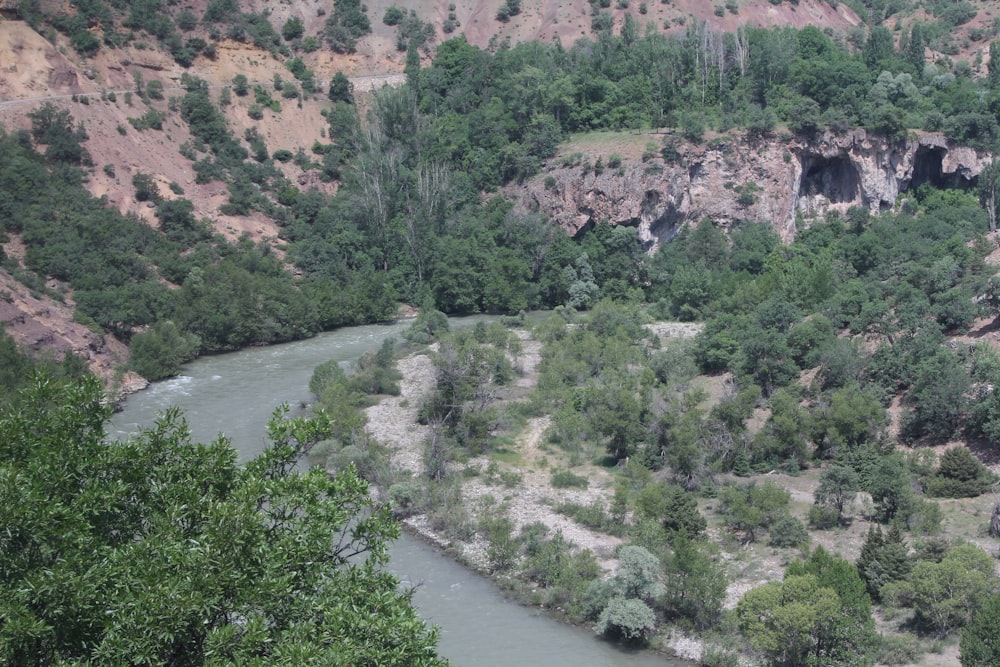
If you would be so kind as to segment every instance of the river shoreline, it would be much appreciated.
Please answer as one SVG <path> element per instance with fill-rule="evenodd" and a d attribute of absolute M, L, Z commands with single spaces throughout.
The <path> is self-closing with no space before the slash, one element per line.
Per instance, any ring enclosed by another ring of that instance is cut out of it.
<path fill-rule="evenodd" d="M 442 556 L 451 560 L 471 573 L 491 583 L 508 602 L 539 611 L 552 620 L 570 627 L 588 631 L 593 629 L 587 624 L 573 622 L 567 616 L 552 608 L 529 605 L 518 598 L 511 588 L 503 585 L 503 580 L 464 558 L 461 551 L 456 551 L 451 540 L 436 533 L 428 527 L 417 522 L 406 520 L 400 522 L 406 534 L 435 550 Z M 683 661 L 693 667 L 700 665 L 699 659 L 702 653 L 702 642 L 694 638 L 671 635 L 668 643 L 663 645 L 668 651 L 663 651 L 650 647 L 641 650 L 651 655 L 678 661 Z M 593 641 L 602 641 L 599 636 L 593 635 Z M 678 651 L 685 651 L 690 655 L 681 655 Z"/>
<path fill-rule="evenodd" d="M 435 534 L 427 526 L 417 534 L 411 524 L 390 548 L 394 553 L 389 569 L 406 585 L 416 585 L 415 601 L 427 621 L 441 628 L 440 652 L 457 666 L 504 667 L 513 664 L 545 664 L 554 667 L 662 667 L 689 664 L 649 652 L 619 649 L 595 636 L 591 630 L 559 621 L 557 612 L 515 602 L 501 579 L 486 577 L 467 560 L 476 550 L 467 547 L 462 555 L 450 540 L 442 540 L 444 546 L 431 542 Z M 183 412 L 193 442 L 212 442 L 222 435 L 232 444 L 241 462 L 256 457 L 266 445 L 266 426 L 276 407 L 285 402 L 296 411 L 310 402 L 309 379 L 317 365 L 333 360 L 350 365 L 392 336 L 398 339 L 408 322 L 402 323 L 348 327 L 304 340 L 204 357 L 184 365 L 181 375 L 151 384 L 146 390 L 130 395 L 121 411 L 112 414 L 107 437 L 124 439 L 149 426 L 167 409 L 175 406 Z M 488 318 L 451 319 L 451 328 L 462 328 Z M 411 464 L 418 472 L 422 463 L 420 450 L 412 450 Z M 397 425 L 403 435 L 413 432 L 413 421 Z M 433 371 L 426 355 L 415 363 Z M 387 421 L 375 418 L 370 423 L 387 425 Z M 433 382 L 433 374 L 422 374 Z M 398 403 L 397 396 L 385 399 Z"/>
<path fill-rule="evenodd" d="M 577 548 L 590 550 L 608 575 L 613 572 L 617 564 L 615 552 L 622 539 L 587 529 L 551 509 L 559 502 L 591 503 L 595 501 L 607 502 L 613 492 L 610 474 L 596 480 L 586 489 L 552 489 L 549 470 L 541 471 L 525 466 L 512 469 L 521 479 L 515 492 L 501 483 L 492 483 L 479 475 L 466 478 L 462 486 L 463 499 L 470 508 L 488 496 L 503 498 L 516 530 L 533 522 L 542 522 L 553 532 L 558 531 Z M 418 351 L 399 359 L 396 365 L 402 376 L 399 396 L 384 396 L 377 404 L 366 409 L 368 433 L 392 450 L 391 466 L 419 477 L 423 469 L 422 454 L 425 439 L 430 435 L 430 428 L 417 423 L 417 412 L 422 402 L 435 387 L 436 371 L 429 353 L 435 351 L 433 347 L 428 351 Z M 402 522 L 408 533 L 431 545 L 456 562 L 491 581 L 512 601 L 523 604 L 503 583 L 505 579 L 490 573 L 486 556 L 486 540 L 478 536 L 469 541 L 454 540 L 432 529 L 426 513 L 406 517 Z M 650 649 L 651 653 L 667 656 L 697 664 L 703 654 L 704 646 L 701 640 L 673 633 L 654 636 L 652 645 L 662 647 L 662 652 Z M 516 361 L 521 373 L 515 383 L 519 389 L 532 390 L 537 380 L 537 366 L 540 360 L 541 345 L 527 331 L 517 330 L 523 350 Z M 514 437 L 524 461 L 538 461 L 538 448 L 548 423 L 548 417 L 529 419 L 527 426 Z M 454 464 L 452 471 L 458 473 L 471 466 L 481 470 L 490 464 L 485 457 L 478 457 L 461 464 Z M 541 606 L 540 611 L 559 621 L 578 627 L 588 625 L 572 623 L 556 610 Z"/>

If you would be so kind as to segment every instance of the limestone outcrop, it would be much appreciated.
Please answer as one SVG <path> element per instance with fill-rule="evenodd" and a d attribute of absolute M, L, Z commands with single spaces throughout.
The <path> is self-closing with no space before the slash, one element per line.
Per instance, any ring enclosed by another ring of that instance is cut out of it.
<path fill-rule="evenodd" d="M 686 223 L 709 219 L 725 228 L 743 221 L 769 222 L 784 240 L 792 240 L 799 225 L 833 210 L 845 211 L 855 205 L 875 211 L 895 209 L 903 194 L 925 183 L 950 187 L 970 187 L 992 157 L 965 146 L 954 145 L 941 133 L 917 132 L 904 141 L 891 142 L 860 129 L 841 134 L 828 132 L 809 139 L 750 139 L 720 136 L 698 144 L 675 142 L 675 157 L 667 161 L 658 155 L 595 171 L 593 165 L 601 155 L 586 155 L 576 164 L 550 164 L 542 173 L 510 193 L 524 210 L 539 212 L 553 219 L 573 236 L 601 221 L 637 227 L 644 244 L 651 249 L 670 238 Z"/>

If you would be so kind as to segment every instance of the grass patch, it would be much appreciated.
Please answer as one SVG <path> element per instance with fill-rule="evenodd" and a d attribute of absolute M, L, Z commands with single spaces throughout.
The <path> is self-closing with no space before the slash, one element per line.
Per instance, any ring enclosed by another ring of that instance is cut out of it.
<path fill-rule="evenodd" d="M 504 463 L 510 465 L 523 465 L 523 458 L 521 453 L 510 447 L 498 447 L 489 452 L 488 456 L 493 461 Z"/>

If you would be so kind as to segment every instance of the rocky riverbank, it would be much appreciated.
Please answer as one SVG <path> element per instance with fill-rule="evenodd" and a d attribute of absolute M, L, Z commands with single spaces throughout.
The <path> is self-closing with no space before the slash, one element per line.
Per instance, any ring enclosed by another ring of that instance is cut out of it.
<path fill-rule="evenodd" d="M 507 484 L 495 475 L 463 475 L 462 496 L 464 504 L 470 508 L 488 506 L 488 496 L 503 504 L 517 532 L 524 526 L 540 521 L 553 533 L 558 532 L 577 548 L 590 550 L 608 574 L 618 565 L 614 554 L 622 539 L 585 528 L 554 509 L 561 503 L 591 504 L 596 501 L 608 504 L 613 496 L 613 474 L 596 466 L 587 469 L 588 487 L 563 489 L 550 486 L 554 454 L 543 450 L 544 435 L 550 421 L 547 416 L 531 418 L 512 440 L 517 456 L 517 464 L 499 464 L 506 476 Z M 399 396 L 384 397 L 378 404 L 366 409 L 369 433 L 392 450 L 391 465 L 394 469 L 422 475 L 424 443 L 430 434 L 430 428 L 417 422 L 418 408 L 435 386 L 436 370 L 431 356 L 434 347 L 427 351 L 399 359 L 397 366 L 402 375 Z M 478 535 L 469 541 L 452 539 L 434 530 L 426 514 L 419 514 L 405 519 L 405 525 L 420 536 L 442 547 L 462 562 L 485 575 L 489 574 L 485 540 Z M 531 391 L 537 383 L 541 344 L 525 331 L 518 331 L 523 350 L 515 361 L 520 373 L 514 385 L 521 391 Z M 701 641 L 674 633 L 662 639 L 663 645 L 681 658 L 699 660 L 702 654 Z M 483 456 L 453 465 L 456 472 L 470 467 L 483 471 L 498 465 Z M 658 332 L 658 335 L 692 336 L 696 329 L 681 331 Z M 518 482 L 511 487 L 510 479 Z"/>

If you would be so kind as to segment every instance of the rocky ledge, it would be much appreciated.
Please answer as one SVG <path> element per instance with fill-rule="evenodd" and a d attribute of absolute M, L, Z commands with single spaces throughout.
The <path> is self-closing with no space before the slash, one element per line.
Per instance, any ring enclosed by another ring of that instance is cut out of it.
<path fill-rule="evenodd" d="M 709 219 L 725 228 L 744 221 L 769 222 L 786 242 L 794 237 L 800 220 L 857 206 L 874 211 L 895 209 L 904 194 L 925 183 L 951 187 L 971 187 L 992 157 L 952 142 L 939 132 L 912 132 L 906 140 L 891 141 L 860 129 L 840 134 L 826 132 L 811 138 L 785 138 L 753 139 L 724 135 L 699 143 L 684 142 L 668 134 L 651 133 L 646 139 L 671 146 L 671 159 L 650 155 L 609 168 L 595 169 L 598 160 L 609 156 L 582 154 L 580 160 L 561 160 L 524 185 L 508 191 L 523 211 L 535 211 L 553 219 L 574 237 L 599 222 L 638 227 L 640 237 L 649 250 L 670 239 L 686 223 Z"/>

